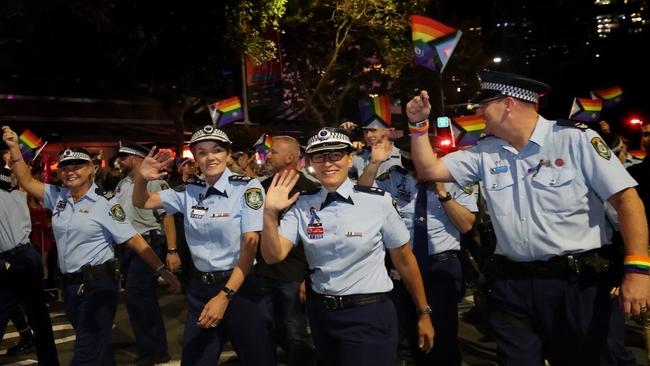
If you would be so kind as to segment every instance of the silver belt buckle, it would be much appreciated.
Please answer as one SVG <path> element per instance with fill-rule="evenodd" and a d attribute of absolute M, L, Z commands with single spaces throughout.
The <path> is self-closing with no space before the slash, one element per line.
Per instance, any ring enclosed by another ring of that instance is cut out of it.
<path fill-rule="evenodd" d="M 324 301 L 325 306 L 327 310 L 336 310 L 341 309 L 343 308 L 343 304 L 342 297 L 337 296 L 323 295 Z"/>

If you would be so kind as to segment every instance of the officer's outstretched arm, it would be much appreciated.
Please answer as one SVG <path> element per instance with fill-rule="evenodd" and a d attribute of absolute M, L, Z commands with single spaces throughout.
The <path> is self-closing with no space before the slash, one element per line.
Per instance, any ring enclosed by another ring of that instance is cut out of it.
<path fill-rule="evenodd" d="M 45 188 L 44 183 L 37 180 L 32 177 L 30 170 L 23 158 L 18 143 L 18 137 L 16 133 L 7 126 L 3 126 L 2 129 L 3 135 L 3 139 L 9 149 L 12 161 L 12 170 L 17 179 L 19 185 L 29 194 L 39 200 L 44 200 Z"/>
<path fill-rule="evenodd" d="M 139 171 L 134 180 L 134 186 L 132 198 L 134 206 L 139 208 L 154 209 L 162 208 L 162 202 L 157 192 L 149 192 L 147 189 L 147 181 L 162 179 L 167 173 L 163 169 L 173 161 L 173 160 L 167 151 L 156 151 L 156 147 L 153 147 L 147 156 L 141 163 Z"/>
<path fill-rule="evenodd" d="M 444 163 L 434 155 L 428 136 L 428 130 L 420 134 L 411 133 L 411 155 L 419 178 L 428 181 L 437 181 L 452 182 L 453 178 Z M 417 122 L 424 123 L 428 119 L 431 108 L 429 101 L 429 97 L 427 91 L 421 91 L 420 94 L 409 101 L 406 108 L 407 116 L 410 122 Z"/>
<path fill-rule="evenodd" d="M 270 264 L 277 263 L 283 260 L 288 254 L 293 246 L 292 242 L 279 234 L 278 228 L 279 224 L 279 215 L 284 209 L 289 207 L 298 199 L 299 193 L 294 194 L 291 198 L 288 196 L 298 180 L 300 176 L 293 170 L 280 173 L 275 175 L 265 197 L 262 238 L 261 239 L 261 252 L 265 261 Z"/>
<path fill-rule="evenodd" d="M 141 258 L 163 278 L 167 282 L 174 293 L 178 293 L 181 289 L 181 285 L 177 278 L 167 269 L 158 256 L 139 233 L 128 240 L 126 243 Z"/>
<path fill-rule="evenodd" d="M 647 221 L 643 204 L 635 188 L 628 188 L 611 196 L 608 200 L 616 210 L 619 218 L 620 226 L 620 231 L 623 237 L 626 256 L 635 255 L 646 257 L 648 254 L 648 241 L 649 239 Z M 623 279 L 620 292 L 623 309 L 626 314 L 638 315 L 647 310 L 650 305 L 650 278 L 647 274 L 630 273 L 626 273 Z"/>
<path fill-rule="evenodd" d="M 400 247 L 388 249 L 393 264 L 398 272 L 411 297 L 413 302 L 418 310 L 419 316 L 418 323 L 419 347 L 423 352 L 427 353 L 433 348 L 434 336 L 434 331 L 429 314 L 425 309 L 429 309 L 423 285 L 421 274 L 416 260 L 408 243 L 406 243 Z"/>

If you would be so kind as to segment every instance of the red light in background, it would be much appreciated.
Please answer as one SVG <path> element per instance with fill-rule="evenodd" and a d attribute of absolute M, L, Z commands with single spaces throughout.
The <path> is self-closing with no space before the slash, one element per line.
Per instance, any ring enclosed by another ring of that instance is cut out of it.
<path fill-rule="evenodd" d="M 628 119 L 628 123 L 632 126 L 639 126 L 643 125 L 643 121 L 640 118 L 634 117 Z"/>
<path fill-rule="evenodd" d="M 444 139 L 440 141 L 440 146 L 442 147 L 446 147 L 451 146 L 452 143 L 450 139 Z"/>

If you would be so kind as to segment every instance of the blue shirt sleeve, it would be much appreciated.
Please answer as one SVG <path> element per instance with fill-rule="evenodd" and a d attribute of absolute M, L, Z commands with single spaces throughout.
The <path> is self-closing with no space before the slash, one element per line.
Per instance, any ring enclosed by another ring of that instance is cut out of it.
<path fill-rule="evenodd" d="M 242 200 L 242 208 L 241 233 L 262 231 L 263 226 L 263 213 L 264 191 L 259 181 L 253 178 L 248 184 Z M 257 199 L 261 199 L 261 203 L 258 203 Z"/>
<path fill-rule="evenodd" d="M 100 216 L 98 221 L 103 228 L 110 233 L 116 244 L 121 244 L 127 241 L 137 234 L 131 223 L 127 220 L 123 210 L 117 199 L 113 199 L 101 208 L 99 214 Z M 115 214 L 118 210 L 122 210 L 122 215 Z"/>
<path fill-rule="evenodd" d="M 584 132 L 580 132 L 581 139 L 578 147 L 581 160 L 581 167 L 585 180 L 589 187 L 597 193 L 600 199 L 604 201 L 608 199 L 614 194 L 630 187 L 634 187 L 638 184 L 629 174 L 617 157 L 608 149 L 600 136 L 594 130 L 588 130 Z M 603 147 L 606 149 L 599 152 L 598 147 Z"/>
<path fill-rule="evenodd" d="M 158 193 L 164 209 L 169 214 L 174 214 L 179 212 L 184 213 L 186 196 L 186 191 L 179 192 L 173 189 L 166 189 L 158 192 Z M 189 187 L 185 188 L 189 190 Z"/>
<path fill-rule="evenodd" d="M 44 184 L 44 200 L 43 207 L 44 207 L 53 211 L 54 211 L 54 207 L 60 191 L 60 189 L 56 186 L 49 184 L 45 183 L 47 184 Z"/>
<path fill-rule="evenodd" d="M 466 208 L 471 212 L 478 212 L 476 197 L 473 190 L 474 186 L 469 186 L 468 191 L 469 193 L 464 189 L 455 183 L 446 183 L 445 185 L 448 192 L 450 192 L 454 200 L 458 203 Z M 470 187 L 472 191 L 469 191 Z"/>
<path fill-rule="evenodd" d="M 295 204 L 290 210 L 286 212 L 280 221 L 280 225 L 278 230 L 280 235 L 290 241 L 291 241 L 294 246 L 299 242 L 298 227 L 299 229 L 299 219 L 298 221 L 299 210 Z"/>
<path fill-rule="evenodd" d="M 392 196 L 386 194 L 385 199 L 386 205 L 385 209 L 387 213 L 386 221 L 382 227 L 381 232 L 384 244 L 385 247 L 390 249 L 399 247 L 407 243 L 410 238 L 410 234 L 399 212 L 396 204 Z"/>
<path fill-rule="evenodd" d="M 470 149 L 453 152 L 441 158 L 442 162 L 443 162 L 456 182 L 461 186 L 467 186 L 481 180 L 481 156 L 476 145 Z"/>
<path fill-rule="evenodd" d="M 160 192 L 167 189 L 170 189 L 169 185 L 164 181 L 162 180 L 156 180 L 148 182 L 147 186 L 147 190 L 150 192 Z M 155 212 L 159 216 L 164 214 L 167 212 L 163 209 L 156 209 Z"/>

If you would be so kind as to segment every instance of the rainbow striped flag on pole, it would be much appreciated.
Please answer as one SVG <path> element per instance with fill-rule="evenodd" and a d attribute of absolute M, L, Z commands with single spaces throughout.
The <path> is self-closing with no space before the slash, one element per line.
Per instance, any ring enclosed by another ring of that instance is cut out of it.
<path fill-rule="evenodd" d="M 418 15 L 411 15 L 410 19 L 412 31 L 412 39 L 414 44 L 415 58 L 415 63 L 432 70 L 442 73 L 460 39 L 462 32 L 432 19 Z"/>
<path fill-rule="evenodd" d="M 391 126 L 391 113 L 392 109 L 391 98 L 387 95 L 380 95 L 378 96 L 361 98 L 358 103 L 360 115 L 361 126 L 368 128 L 387 128 Z"/>
<path fill-rule="evenodd" d="M 21 152 L 23 156 L 26 160 L 30 161 L 35 158 L 33 150 L 44 144 L 43 143 L 42 140 L 31 131 L 29 129 L 25 129 L 19 137 L 19 145 Z"/>
<path fill-rule="evenodd" d="M 600 116 L 603 106 L 603 99 L 574 98 L 573 104 L 569 115 L 569 119 L 586 122 L 595 122 L 599 120 Z"/>
<path fill-rule="evenodd" d="M 614 106 L 618 104 L 622 101 L 623 97 L 623 93 L 622 89 L 618 86 L 613 86 L 613 87 L 601 89 L 597 89 L 590 92 L 592 98 L 597 99 L 603 99 L 603 108 L 608 108 Z"/>
<path fill-rule="evenodd" d="M 452 130 L 452 135 L 455 142 L 455 146 L 459 147 L 476 145 L 485 128 L 485 118 L 475 114 L 473 115 L 465 115 L 453 117 L 451 126 Z"/>
<path fill-rule="evenodd" d="M 214 104 L 209 105 L 209 111 L 214 124 L 220 127 L 243 119 L 243 112 L 239 96 L 233 96 L 233 97 L 213 103 Z"/>

